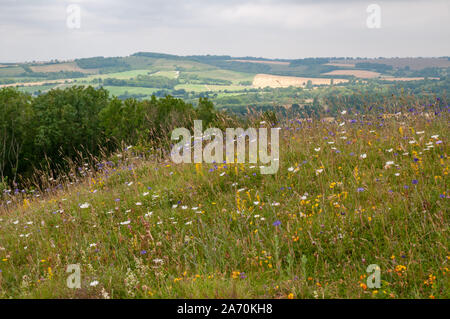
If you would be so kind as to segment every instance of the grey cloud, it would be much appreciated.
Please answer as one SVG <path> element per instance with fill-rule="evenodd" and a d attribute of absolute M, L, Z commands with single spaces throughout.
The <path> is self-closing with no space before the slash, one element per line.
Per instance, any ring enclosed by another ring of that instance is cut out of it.
<path fill-rule="evenodd" d="M 352 0 L 335 1 L 329 0 L 177 0 L 32 0 L 0 0 L 0 61 L 9 61 L 101 55 L 109 56 L 130 54 L 136 51 L 159 51 L 178 54 L 213 54 L 250 55 L 287 58 L 310 56 L 425 56 L 448 55 L 450 50 L 448 39 L 450 35 L 449 2 L 444 0 L 427 1 L 423 0 L 366 1 Z M 378 3 L 382 10 L 382 29 L 368 29 L 365 24 L 367 16 L 366 7 L 371 3 Z M 66 9 L 69 4 L 79 4 L 81 8 L 81 30 L 69 30 L 66 26 Z"/>

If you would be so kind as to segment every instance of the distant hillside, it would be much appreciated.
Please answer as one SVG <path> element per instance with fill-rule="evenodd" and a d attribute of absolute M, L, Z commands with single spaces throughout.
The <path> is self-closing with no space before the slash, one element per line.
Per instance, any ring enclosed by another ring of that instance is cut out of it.
<path fill-rule="evenodd" d="M 104 87 L 111 94 L 121 99 L 134 98 L 141 100 L 153 96 L 162 97 L 169 95 L 194 103 L 201 97 L 212 98 L 217 106 L 227 108 L 231 107 L 242 112 L 250 106 L 255 106 L 267 108 L 272 105 L 301 104 L 301 100 L 315 98 L 304 91 L 327 87 L 347 87 L 355 91 L 354 85 L 358 86 L 356 90 L 368 88 L 372 89 L 399 85 L 416 92 L 437 91 L 430 86 L 437 86 L 445 92 L 450 87 L 448 76 L 450 68 L 449 58 L 381 58 L 377 59 L 328 57 L 295 59 L 271 59 L 260 57 L 235 57 L 227 55 L 193 55 L 183 56 L 153 52 L 138 52 L 129 56 L 121 57 L 99 57 L 82 58 L 69 61 L 59 61 L 7 64 L 0 64 L 0 87 L 17 87 L 21 90 L 36 96 L 55 88 L 63 88 L 75 85 L 99 87 Z M 295 92 L 274 93 L 274 90 L 288 89 L 295 88 Z M 298 97 L 297 101 L 292 101 L 292 94 Z M 268 92 L 272 100 L 267 101 Z M 264 92 L 266 97 L 257 94 Z"/>

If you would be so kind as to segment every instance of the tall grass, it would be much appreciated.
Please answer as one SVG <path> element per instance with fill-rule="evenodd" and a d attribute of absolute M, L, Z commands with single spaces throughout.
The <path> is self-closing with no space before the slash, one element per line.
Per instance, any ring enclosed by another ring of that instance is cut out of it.
<path fill-rule="evenodd" d="M 4 298 L 343 298 L 448 298 L 448 228 L 448 140 L 448 113 L 408 112 L 368 116 L 342 114 L 331 122 L 319 120 L 287 119 L 280 123 L 280 169 L 276 175 L 261 175 L 257 164 L 173 164 L 163 152 L 154 158 L 138 156 L 134 148 L 127 148 L 99 166 L 94 159 L 82 166 L 74 165 L 71 173 L 64 178 L 42 175 L 42 179 L 52 191 L 47 193 L 4 194 L 0 210 L 0 296 Z M 81 289 L 68 289 L 66 268 L 70 264 L 81 264 Z M 367 288 L 367 267 L 375 263 L 381 268 L 381 288 Z M 247 125 L 259 125 L 259 117 L 253 117 Z"/>

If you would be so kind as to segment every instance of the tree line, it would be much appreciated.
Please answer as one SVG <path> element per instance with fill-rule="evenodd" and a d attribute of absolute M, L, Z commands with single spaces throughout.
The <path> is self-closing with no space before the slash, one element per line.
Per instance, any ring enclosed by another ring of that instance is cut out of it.
<path fill-rule="evenodd" d="M 150 99 L 139 101 L 133 98 L 121 100 L 116 97 L 110 97 L 108 91 L 102 88 L 96 89 L 92 87 L 74 86 L 63 89 L 55 89 L 35 97 L 13 88 L 4 88 L 0 90 L 0 184 L 12 186 L 18 184 L 38 169 L 64 168 L 70 159 L 77 159 L 81 153 L 96 156 L 104 152 L 115 151 L 122 142 L 137 145 L 163 144 L 174 127 L 192 127 L 194 119 L 201 119 L 207 125 L 215 120 L 216 112 L 212 103 L 207 99 L 200 98 L 196 108 L 191 104 L 170 96 L 158 99 L 154 96 Z"/>

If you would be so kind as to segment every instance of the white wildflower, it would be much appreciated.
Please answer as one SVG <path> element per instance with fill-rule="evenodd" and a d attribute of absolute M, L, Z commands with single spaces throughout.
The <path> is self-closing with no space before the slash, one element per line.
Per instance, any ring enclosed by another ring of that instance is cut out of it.
<path fill-rule="evenodd" d="M 82 209 L 85 209 L 90 207 L 90 204 L 86 202 L 80 205 L 81 210 Z"/>

